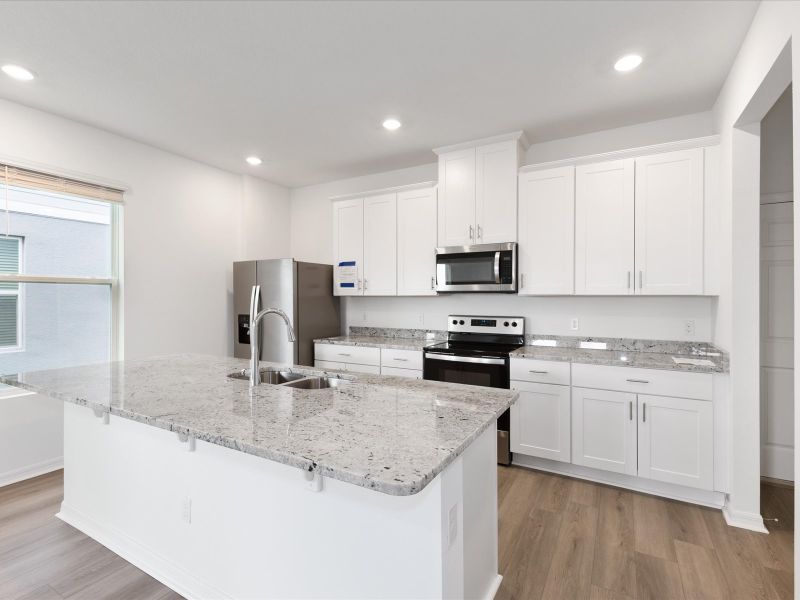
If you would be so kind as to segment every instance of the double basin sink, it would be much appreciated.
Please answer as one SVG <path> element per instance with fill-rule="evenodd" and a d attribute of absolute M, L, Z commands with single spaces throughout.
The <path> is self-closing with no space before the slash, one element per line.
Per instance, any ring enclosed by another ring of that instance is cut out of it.
<path fill-rule="evenodd" d="M 266 384 L 310 390 L 315 390 L 341 387 L 343 385 L 349 383 L 349 381 L 338 377 L 309 375 L 300 373 L 296 373 L 288 370 L 268 369 L 261 369 L 260 374 L 262 384 Z M 241 380 L 249 381 L 249 374 L 245 369 L 228 375 L 229 378 Z"/>

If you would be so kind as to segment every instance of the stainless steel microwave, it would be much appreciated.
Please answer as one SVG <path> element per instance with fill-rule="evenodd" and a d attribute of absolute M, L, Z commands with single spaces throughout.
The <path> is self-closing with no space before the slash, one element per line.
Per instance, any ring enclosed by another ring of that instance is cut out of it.
<path fill-rule="evenodd" d="M 464 246 L 441 247 L 436 249 L 436 291 L 444 292 L 517 292 L 517 243 L 487 244 Z"/>

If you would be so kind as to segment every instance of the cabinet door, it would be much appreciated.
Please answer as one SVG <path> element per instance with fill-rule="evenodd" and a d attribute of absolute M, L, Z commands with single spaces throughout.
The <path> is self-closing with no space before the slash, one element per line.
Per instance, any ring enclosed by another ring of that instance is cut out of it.
<path fill-rule="evenodd" d="M 415 296 L 436 295 L 435 288 L 436 263 L 435 250 L 437 243 L 437 206 L 436 187 L 397 193 L 397 295 Z"/>
<path fill-rule="evenodd" d="M 574 294 L 574 242 L 575 208 L 574 186 L 575 170 L 572 166 L 526 173 L 519 176 L 519 247 L 520 295 L 553 294 Z"/>
<path fill-rule="evenodd" d="M 704 249 L 704 208 L 703 148 L 697 148 L 636 159 L 635 228 L 635 264 L 637 293 L 657 295 L 703 294 Z"/>
<path fill-rule="evenodd" d="M 438 213 L 438 246 L 458 246 L 475 244 L 475 148 L 465 150 L 446 153 L 439 156 L 439 190 Z"/>
<path fill-rule="evenodd" d="M 634 245 L 634 164 L 632 158 L 576 167 L 575 290 L 577 294 L 594 295 L 625 295 L 633 293 Z"/>
<path fill-rule="evenodd" d="M 637 475 L 637 446 L 636 395 L 631 393 L 572 387 L 572 460 L 574 464 L 631 475 Z"/>
<path fill-rule="evenodd" d="M 562 385 L 542 384 L 512 381 L 511 388 L 520 391 L 519 399 L 511 408 L 511 448 L 512 452 L 565 462 L 570 462 L 570 387 Z"/>
<path fill-rule="evenodd" d="M 517 241 L 517 186 L 519 162 L 517 141 L 513 140 L 476 147 L 475 201 L 476 215 L 475 244 L 501 243 Z"/>
<path fill-rule="evenodd" d="M 639 412 L 638 444 L 639 476 L 660 481 L 709 490 L 713 490 L 713 404 L 707 401 L 646 395 L 638 395 Z"/>
<path fill-rule="evenodd" d="M 333 233 L 334 255 L 334 295 L 343 296 L 363 294 L 361 282 L 363 277 L 363 245 L 364 241 L 363 230 L 363 199 L 352 199 L 333 202 Z M 357 273 L 357 278 L 355 282 L 340 282 L 339 277 L 339 270 L 337 266 L 343 262 L 355 262 Z"/>
<path fill-rule="evenodd" d="M 397 227 L 396 194 L 393 193 L 364 198 L 364 252 L 363 295 L 378 296 L 394 296 L 397 292 Z"/>

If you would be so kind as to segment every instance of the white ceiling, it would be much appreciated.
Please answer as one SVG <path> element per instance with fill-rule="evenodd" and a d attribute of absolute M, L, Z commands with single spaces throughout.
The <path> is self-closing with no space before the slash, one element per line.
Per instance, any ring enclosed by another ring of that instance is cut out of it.
<path fill-rule="evenodd" d="M 0 63 L 22 63 L 39 76 L 27 85 L 0 76 L 0 97 L 76 119 L 229 170 L 252 173 L 284 185 L 297 186 L 435 161 L 431 148 L 523 128 L 535 142 L 710 109 L 756 10 L 756 1 L 448 2 L 1 2 Z M 639 70 L 621 76 L 611 68 L 616 59 L 627 52 L 640 52 L 646 60 Z M 405 126 L 397 132 L 387 132 L 379 125 L 388 114 L 400 118 Z M 242 160 L 252 153 L 264 158 L 262 167 L 250 167 Z"/>

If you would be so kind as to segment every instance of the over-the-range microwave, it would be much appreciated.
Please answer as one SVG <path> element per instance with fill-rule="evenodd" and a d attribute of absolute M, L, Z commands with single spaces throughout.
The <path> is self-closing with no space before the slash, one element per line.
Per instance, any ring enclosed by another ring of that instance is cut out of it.
<path fill-rule="evenodd" d="M 443 292 L 517 292 L 517 243 L 509 243 L 443 247 L 436 248 L 436 291 Z"/>

